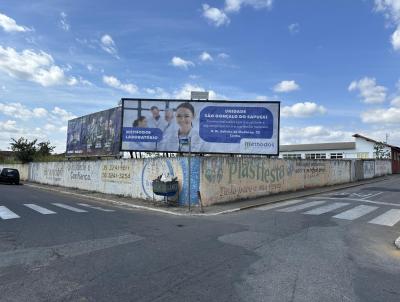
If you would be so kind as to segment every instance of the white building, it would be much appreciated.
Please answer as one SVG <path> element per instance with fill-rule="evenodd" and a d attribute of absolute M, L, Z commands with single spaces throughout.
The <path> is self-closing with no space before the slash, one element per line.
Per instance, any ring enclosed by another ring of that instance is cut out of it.
<path fill-rule="evenodd" d="M 308 144 L 286 145 L 280 145 L 280 151 L 279 158 L 288 159 L 358 159 L 372 159 L 376 157 L 374 147 L 377 141 L 355 133 L 353 142 L 322 143 L 318 144 Z M 398 148 L 387 144 L 384 144 L 383 152 L 390 155 L 392 151 L 392 148 Z"/>

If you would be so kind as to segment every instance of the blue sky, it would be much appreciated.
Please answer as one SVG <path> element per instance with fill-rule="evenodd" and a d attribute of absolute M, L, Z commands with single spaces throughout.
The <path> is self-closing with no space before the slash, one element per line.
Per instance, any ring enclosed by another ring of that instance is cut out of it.
<path fill-rule="evenodd" d="M 382 141 L 388 133 L 390 143 L 400 145 L 400 0 L 317 0 L 297 1 L 281 0 L 127 1 L 20 1 L 3 0 L 0 4 L 0 149 L 8 149 L 10 138 L 23 136 L 51 141 L 61 153 L 65 147 L 67 120 L 75 116 L 80 116 L 115 106 L 121 97 L 168 98 L 188 98 L 190 90 L 209 90 L 214 99 L 253 100 L 281 100 L 281 142 L 286 143 L 301 143 L 351 140 L 351 135 L 357 132 Z"/>

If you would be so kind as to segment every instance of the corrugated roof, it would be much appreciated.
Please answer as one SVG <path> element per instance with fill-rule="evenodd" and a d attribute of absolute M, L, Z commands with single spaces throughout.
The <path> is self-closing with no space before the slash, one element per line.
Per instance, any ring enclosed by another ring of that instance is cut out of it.
<path fill-rule="evenodd" d="M 280 152 L 302 151 L 310 151 L 331 150 L 346 150 L 353 149 L 357 148 L 355 142 L 339 142 L 335 143 L 329 143 L 311 144 L 307 144 L 285 145 L 281 145 L 280 148 Z"/>

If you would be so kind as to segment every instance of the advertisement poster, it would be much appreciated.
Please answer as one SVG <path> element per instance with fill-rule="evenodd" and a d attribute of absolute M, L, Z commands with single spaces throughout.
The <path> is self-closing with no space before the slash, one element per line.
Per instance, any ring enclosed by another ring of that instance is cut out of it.
<path fill-rule="evenodd" d="M 201 101 L 173 100 L 122 99 L 123 109 L 122 142 L 121 151 L 191 152 L 196 153 L 252 154 L 275 155 L 279 154 L 279 120 L 280 102 L 274 102 Z"/>
<path fill-rule="evenodd" d="M 68 121 L 66 156 L 78 156 L 82 157 L 87 156 L 113 156 L 119 154 L 120 144 L 121 120 L 121 107 L 117 107 L 108 110 L 102 111 L 81 117 Z"/>

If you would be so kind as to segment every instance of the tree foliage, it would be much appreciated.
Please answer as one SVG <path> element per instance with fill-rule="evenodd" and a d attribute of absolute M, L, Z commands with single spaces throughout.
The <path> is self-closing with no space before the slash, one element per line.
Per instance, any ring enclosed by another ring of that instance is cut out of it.
<path fill-rule="evenodd" d="M 37 139 L 30 141 L 23 137 L 19 137 L 21 138 L 17 139 L 12 138 L 11 146 L 11 150 L 15 153 L 16 158 L 23 163 L 27 163 L 32 161 L 36 158 L 51 155 L 51 153 L 55 148 L 55 146 L 51 146 L 49 141 L 37 143 Z"/>
<path fill-rule="evenodd" d="M 385 150 L 386 146 L 387 145 L 381 142 L 378 142 L 374 144 L 374 150 L 375 158 L 380 159 L 389 159 L 391 158 L 391 154 L 389 150 Z"/>
<path fill-rule="evenodd" d="M 45 156 L 52 155 L 50 154 L 54 151 L 55 147 L 50 145 L 50 141 L 45 141 L 47 142 L 41 142 L 37 144 L 37 154 L 41 156 Z"/>
<path fill-rule="evenodd" d="M 36 153 L 36 146 L 35 146 L 37 141 L 36 139 L 32 141 L 27 141 L 29 140 L 22 137 L 17 140 L 13 138 L 12 138 L 11 149 L 15 154 L 16 158 L 24 163 L 31 162 L 33 159 Z"/>

